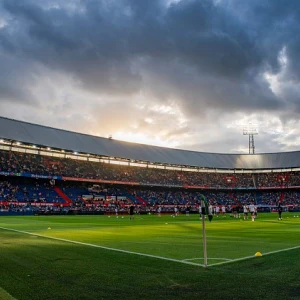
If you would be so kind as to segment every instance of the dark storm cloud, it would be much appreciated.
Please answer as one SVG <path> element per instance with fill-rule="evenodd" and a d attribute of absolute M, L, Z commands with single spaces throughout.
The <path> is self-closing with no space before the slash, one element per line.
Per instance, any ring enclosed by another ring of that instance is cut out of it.
<path fill-rule="evenodd" d="M 36 81 L 36 75 L 32 71 L 34 63 L 30 63 L 29 61 L 21 59 L 17 59 L 8 55 L 6 55 L 0 52 L 0 102 L 8 103 L 11 102 L 17 102 L 22 103 L 28 105 L 37 105 L 37 100 L 30 90 L 31 84 Z"/>
<path fill-rule="evenodd" d="M 290 62 L 289 65 L 289 76 L 299 79 L 300 70 L 299 65 L 300 51 L 299 53 L 300 45 L 299 33 L 300 27 L 300 3 L 296 0 L 285 1 L 281 0 L 271 1 L 273 0 L 261 1 L 257 0 L 251 1 L 225 0 L 231 7 L 235 7 L 237 11 L 241 8 L 244 19 L 249 32 L 255 32 L 255 36 L 260 45 L 265 60 L 275 73 L 280 71 L 280 64 L 278 59 L 278 55 L 283 48 L 286 47 L 286 53 Z"/>
<path fill-rule="evenodd" d="M 0 12 L 6 19 L 6 26 L 0 27 L 0 53 L 13 58 L 2 62 L 5 69 L 14 69 L 14 75 L 6 77 L 5 84 L 0 85 L 0 97 L 24 98 L 22 91 L 26 95 L 27 80 L 21 81 L 29 69 L 21 65 L 13 65 L 13 59 L 36 63 L 65 74 L 75 79 L 80 87 L 98 94 L 130 96 L 142 92 L 164 103 L 179 105 L 187 116 L 204 115 L 208 109 L 218 109 L 224 112 L 246 112 L 300 110 L 294 96 L 290 104 L 289 95 L 290 88 L 284 88 L 284 99 L 272 91 L 269 83 L 264 76 L 265 72 L 279 74 L 283 68 L 278 57 L 284 48 L 288 60 L 285 75 L 280 81 L 291 80 L 298 81 L 300 74 L 299 58 L 300 40 L 299 36 L 300 22 L 300 1 L 285 1 L 277 0 L 261 1 L 219 0 L 188 0 L 176 1 L 169 4 L 164 0 L 102 0 L 70 1 L 46 0 L 42 1 L 24 0 L 1 0 Z M 14 95 L 10 89 L 14 78 L 20 82 L 21 92 Z M 294 86 L 291 95 L 296 95 Z"/>
<path fill-rule="evenodd" d="M 4 51 L 9 51 L 38 61 L 48 66 L 76 76 L 81 80 L 83 85 L 99 91 L 131 93 L 136 90 L 135 84 L 139 81 L 138 75 L 131 70 L 130 56 L 127 55 L 126 42 L 122 37 L 123 31 L 116 20 L 111 20 L 110 9 L 104 9 L 105 3 L 90 1 L 86 4 L 84 13 L 76 12 L 72 14 L 66 10 L 55 7 L 46 9 L 41 5 L 36 4 L 31 1 L 4 1 L 3 8 L 14 17 L 10 25 L 1 30 L 0 39 Z"/>
<path fill-rule="evenodd" d="M 159 63 L 153 61 L 144 68 L 148 79 L 148 86 L 144 89 L 150 89 L 157 99 L 179 99 L 177 102 L 188 115 L 202 115 L 209 109 L 228 111 L 246 111 L 250 110 L 257 111 L 266 109 L 271 110 L 282 108 L 282 105 L 270 90 L 266 81 L 262 76 L 253 77 L 249 76 L 242 78 L 229 79 L 224 76 L 219 76 L 202 74 L 193 68 L 185 68 L 180 64 L 160 61 Z"/>

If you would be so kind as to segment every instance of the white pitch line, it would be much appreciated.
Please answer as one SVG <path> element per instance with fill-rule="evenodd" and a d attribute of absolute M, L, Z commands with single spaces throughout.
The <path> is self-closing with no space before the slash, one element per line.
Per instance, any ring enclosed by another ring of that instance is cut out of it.
<path fill-rule="evenodd" d="M 76 241 L 66 239 L 47 236 L 29 232 L 9 228 L 1 227 L 0 228 L 1 229 L 29 235 L 44 238 L 70 243 L 75 244 L 103 249 L 113 251 L 129 254 L 131 254 L 148 257 L 153 258 L 170 261 L 185 264 L 197 266 L 204 267 L 204 265 L 187 261 L 174 259 L 165 257 L 148 254 L 137 252 L 108 247 L 93 244 Z"/>
<path fill-rule="evenodd" d="M 221 260 L 230 261 L 233 259 L 221 258 L 209 258 L 209 257 L 206 259 L 213 260 Z M 202 257 L 200 258 L 196 258 L 184 259 L 184 261 L 188 261 L 200 259 L 205 259 Z"/>
<path fill-rule="evenodd" d="M 1 227 L 0 228 L 1 229 L 11 231 L 19 233 L 26 234 L 33 236 L 45 238 L 70 243 L 87 246 L 109 250 L 123 253 L 132 254 L 164 260 L 191 265 L 205 267 L 203 264 L 199 264 L 188 261 L 190 259 L 180 260 L 174 259 L 148 254 L 119 249 L 92 244 L 76 241 L 59 238 L 52 237 L 33 233 L 9 228 Z M 256 257 L 255 255 L 250 255 L 252 256 L 248 256 L 217 263 L 211 264 L 207 266 L 210 267 L 224 264 L 233 263 L 239 261 L 250 259 L 252 259 Z M 261 254 L 264 256 L 292 250 L 300 248 L 300 246 L 294 246 L 296 247 L 292 247 L 263 253 Z"/>
<path fill-rule="evenodd" d="M 2 291 L 2 294 L 3 292 L 5 297 L 6 295 L 5 299 L 8 298 L 6 299 L 16 300 L 16 298 L 12 297 L 11 294 L 10 295 L 7 291 L 0 287 L 0 291 Z"/>
<path fill-rule="evenodd" d="M 251 259 L 255 258 L 257 256 L 253 255 L 252 256 L 248 256 L 236 259 L 232 259 L 231 261 L 227 261 L 218 263 L 210 264 L 209 267 L 219 265 L 231 263 L 244 260 Z M 277 250 L 264 253 L 262 253 L 262 256 L 270 255 L 282 252 L 298 249 L 300 248 L 300 246 L 296 246 L 294 247 L 293 247 Z"/>

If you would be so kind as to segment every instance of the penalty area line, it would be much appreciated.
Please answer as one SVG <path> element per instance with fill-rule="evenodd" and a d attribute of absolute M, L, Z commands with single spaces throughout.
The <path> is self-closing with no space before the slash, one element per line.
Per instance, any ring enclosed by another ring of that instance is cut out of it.
<path fill-rule="evenodd" d="M 243 257 L 241 258 L 233 259 L 229 261 L 222 262 L 211 264 L 207 267 L 210 267 L 220 265 L 231 263 L 237 262 L 238 261 L 242 261 L 244 260 L 256 258 L 255 254 L 250 256 Z M 262 251 L 262 256 L 270 255 L 282 252 L 284 252 L 292 250 L 299 249 L 300 247 L 300 246 L 296 246 L 288 248 L 272 251 L 263 253 Z"/>
<path fill-rule="evenodd" d="M 123 253 L 136 255 L 158 259 L 175 262 L 185 264 L 196 266 L 205 267 L 203 264 L 200 264 L 188 261 L 183 260 L 179 260 L 165 257 L 148 254 L 137 252 L 126 250 L 108 247 L 94 244 L 87 243 L 71 240 L 43 235 L 30 232 L 13 229 L 4 227 L 0 227 L 0 229 L 19 233 L 28 235 L 33 236 L 59 241 L 68 243 L 97 248 Z"/>

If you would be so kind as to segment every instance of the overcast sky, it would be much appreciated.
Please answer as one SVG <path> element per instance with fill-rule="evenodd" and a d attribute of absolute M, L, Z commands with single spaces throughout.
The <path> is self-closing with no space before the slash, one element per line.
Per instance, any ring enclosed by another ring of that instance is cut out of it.
<path fill-rule="evenodd" d="M 234 153 L 248 153 L 248 136 L 243 136 L 243 128 L 250 123 L 259 130 L 255 141 L 256 153 L 300 150 L 300 0 L 292 0 L 93 0 L 0 0 L 0 116 L 106 137 L 169 147 L 209 152 Z"/>

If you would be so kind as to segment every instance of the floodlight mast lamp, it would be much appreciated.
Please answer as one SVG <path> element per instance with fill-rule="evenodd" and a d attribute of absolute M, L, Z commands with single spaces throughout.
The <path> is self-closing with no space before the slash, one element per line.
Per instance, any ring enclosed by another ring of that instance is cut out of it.
<path fill-rule="evenodd" d="M 249 137 L 249 154 L 255 154 L 255 148 L 254 139 L 254 135 L 258 135 L 258 133 L 257 128 L 252 128 L 248 126 L 249 127 L 244 128 L 243 131 L 243 135 L 248 135 Z"/>

